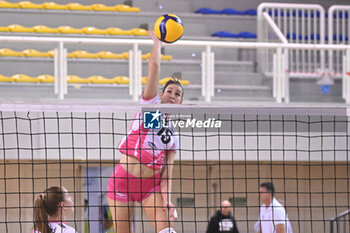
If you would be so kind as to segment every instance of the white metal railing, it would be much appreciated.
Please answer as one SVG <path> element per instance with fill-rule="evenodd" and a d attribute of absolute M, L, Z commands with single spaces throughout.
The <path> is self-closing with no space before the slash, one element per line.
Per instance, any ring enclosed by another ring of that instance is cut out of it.
<path fill-rule="evenodd" d="M 325 44 L 325 12 L 322 6 L 315 4 L 295 4 L 273 3 L 261 3 L 258 7 L 258 26 L 257 30 L 258 34 L 258 41 L 271 41 L 271 38 L 267 37 L 263 26 L 265 22 L 269 22 L 271 27 L 273 27 L 271 22 L 264 15 L 268 14 L 279 30 L 289 43 L 308 44 Z M 286 52 L 289 61 L 288 66 L 289 74 L 291 77 L 296 76 L 321 76 L 325 71 L 325 51 L 321 51 L 305 49 L 301 49 L 297 48 Z M 262 72 L 268 75 L 272 74 L 271 65 L 266 64 Z M 272 61 L 272 57 L 269 59 L 263 59 L 268 62 Z M 261 56 L 259 63 L 263 61 Z"/>
<path fill-rule="evenodd" d="M 350 45 L 305 44 L 287 43 L 288 44 L 278 43 L 252 42 L 204 41 L 197 41 L 181 40 L 174 44 L 164 46 L 199 47 L 203 48 L 202 67 L 202 94 L 209 103 L 214 95 L 214 88 L 215 78 L 214 73 L 215 61 L 213 48 L 238 48 L 261 49 L 269 49 L 273 51 L 274 57 L 272 66 L 275 74 L 273 89 L 274 96 L 277 102 L 288 102 L 289 98 L 289 81 L 286 75 L 285 64 L 288 64 L 289 57 L 282 52 L 284 51 L 296 49 L 322 52 L 326 51 L 340 51 L 344 53 L 344 60 L 348 63 L 343 68 L 344 77 L 343 88 L 343 96 L 347 103 L 350 103 L 350 82 L 345 81 L 349 78 L 350 68 Z M 47 43 L 52 44 L 57 47 L 54 60 L 55 88 L 59 98 L 63 99 L 65 94 L 67 94 L 67 59 L 65 45 L 70 44 L 109 44 L 126 46 L 131 46 L 129 65 L 130 79 L 129 92 L 134 99 L 138 99 L 141 92 L 141 56 L 139 46 L 146 45 L 152 45 L 153 41 L 146 39 L 114 39 L 92 38 L 76 38 L 54 37 L 32 37 L 10 36 L 0 36 L 0 41 L 5 42 L 32 43 Z"/>
<path fill-rule="evenodd" d="M 282 43 L 287 44 L 288 42 L 287 38 L 285 36 L 281 31 L 280 29 L 276 24 L 272 18 L 267 12 L 263 12 L 262 14 L 263 18 L 267 23 L 267 26 L 270 26 L 273 32 L 268 34 L 266 40 L 267 41 L 269 41 L 274 37 L 272 33 L 274 33 L 275 33 L 277 37 Z M 269 28 L 265 31 L 270 32 Z"/>
<path fill-rule="evenodd" d="M 281 31 L 269 14 L 266 12 L 262 12 L 262 10 L 258 16 L 258 21 L 257 19 L 258 27 L 258 41 L 261 42 L 278 42 L 282 43 L 287 44 L 288 42 L 286 38 Z M 260 71 L 265 74 L 267 73 L 271 73 L 272 67 L 272 60 L 271 62 L 272 55 L 270 50 L 266 49 L 262 49 L 259 53 L 258 63 Z"/>
<path fill-rule="evenodd" d="M 347 49 L 346 52 L 343 52 L 344 56 L 343 57 L 342 78 L 343 76 L 342 83 L 342 98 L 346 100 L 347 103 L 350 103 L 350 64 L 350 49 Z M 329 51 L 332 52 L 334 51 Z"/>
<path fill-rule="evenodd" d="M 289 102 L 289 90 L 288 85 L 289 81 L 288 62 L 288 49 L 277 49 L 277 51 L 272 51 L 268 49 L 260 49 L 259 56 L 260 56 L 259 61 L 260 70 L 265 74 L 269 73 L 270 70 L 272 70 L 273 84 L 273 97 L 279 102 L 286 101 L 284 102 Z M 279 42 L 284 44 L 288 44 L 288 41 L 285 36 L 270 15 L 266 12 L 262 12 L 261 17 L 257 22 L 260 22 L 259 27 L 261 30 L 260 40 L 267 42 Z"/>
<path fill-rule="evenodd" d="M 142 55 L 137 43 L 133 44 L 133 49 L 129 51 L 129 93 L 133 98 L 133 100 L 138 100 L 142 90 L 142 85 L 141 81 L 142 73 L 142 61 L 141 57 Z"/>
<path fill-rule="evenodd" d="M 206 48 L 206 50 L 202 52 L 202 96 L 204 96 L 206 101 L 209 102 L 214 95 L 215 85 L 215 63 L 214 52 L 211 51 L 211 47 L 212 46 L 208 45 L 204 48 Z"/>
<path fill-rule="evenodd" d="M 328 40 L 329 44 L 350 44 L 350 6 L 340 5 L 334 5 L 329 8 L 328 13 Z M 333 75 L 337 74 L 342 73 L 342 66 L 344 63 L 343 58 L 344 54 L 339 51 L 329 51 L 328 58 L 329 70 Z"/>
<path fill-rule="evenodd" d="M 59 98 L 59 99 L 63 99 L 65 94 L 67 94 L 67 58 L 66 60 L 67 54 L 67 49 L 64 48 L 63 42 L 60 41 L 58 44 L 58 49 L 57 47 L 54 51 L 54 75 L 55 77 L 54 82 L 54 86 L 55 94 L 57 94 Z"/>

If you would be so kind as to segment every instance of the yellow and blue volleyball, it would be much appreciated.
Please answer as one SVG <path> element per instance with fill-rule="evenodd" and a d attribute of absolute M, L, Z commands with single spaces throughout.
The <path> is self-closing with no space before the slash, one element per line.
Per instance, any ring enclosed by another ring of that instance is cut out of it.
<path fill-rule="evenodd" d="M 154 26 L 154 32 L 160 41 L 168 43 L 173 43 L 180 39 L 183 34 L 184 29 L 183 24 L 180 18 L 175 15 L 171 14 L 166 14 L 158 18 Z"/>

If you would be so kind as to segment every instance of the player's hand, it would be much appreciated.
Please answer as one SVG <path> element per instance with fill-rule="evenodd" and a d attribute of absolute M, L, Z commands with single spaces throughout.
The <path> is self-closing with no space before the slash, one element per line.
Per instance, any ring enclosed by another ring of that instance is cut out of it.
<path fill-rule="evenodd" d="M 168 210 L 170 221 L 176 221 L 177 219 L 177 212 L 174 206 L 171 202 L 166 202 L 168 203 L 164 203 L 163 211 L 164 210 Z"/>
<path fill-rule="evenodd" d="M 153 31 L 147 31 L 147 32 L 150 37 L 154 42 L 155 43 L 161 44 L 161 42 L 154 33 Z"/>

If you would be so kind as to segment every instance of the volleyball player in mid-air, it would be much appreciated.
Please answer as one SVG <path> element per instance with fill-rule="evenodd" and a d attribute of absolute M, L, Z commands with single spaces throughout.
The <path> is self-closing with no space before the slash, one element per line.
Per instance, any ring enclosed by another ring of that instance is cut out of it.
<path fill-rule="evenodd" d="M 114 225 L 117 233 L 129 233 L 133 232 L 132 225 L 134 201 L 140 202 L 147 219 L 151 222 L 158 233 L 174 233 L 175 231 L 172 226 L 171 221 L 176 220 L 176 211 L 171 201 L 173 161 L 178 147 L 178 137 L 174 134 L 174 130 L 170 128 L 162 128 L 158 130 L 144 129 L 141 118 L 143 114 L 137 113 L 127 136 L 122 139 L 118 147 L 122 155 L 120 162 L 116 167 L 108 186 L 108 199 L 114 222 Z M 160 55 L 161 43 L 152 31 L 148 33 L 154 42 L 149 62 L 149 68 L 147 81 L 141 97 L 141 104 L 156 104 L 160 103 L 171 104 L 181 104 L 183 100 L 183 88 L 178 80 L 168 80 L 159 96 L 158 93 L 158 88 L 160 77 Z"/>

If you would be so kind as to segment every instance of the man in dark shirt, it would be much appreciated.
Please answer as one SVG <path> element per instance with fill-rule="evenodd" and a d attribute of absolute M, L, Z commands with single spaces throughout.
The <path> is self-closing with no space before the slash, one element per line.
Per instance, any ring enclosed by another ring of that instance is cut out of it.
<path fill-rule="evenodd" d="M 239 233 L 236 223 L 235 218 L 232 216 L 230 211 L 232 207 L 230 202 L 226 200 L 224 200 L 221 205 L 221 210 L 218 210 L 214 216 L 212 216 L 208 225 L 206 233 Z"/>

